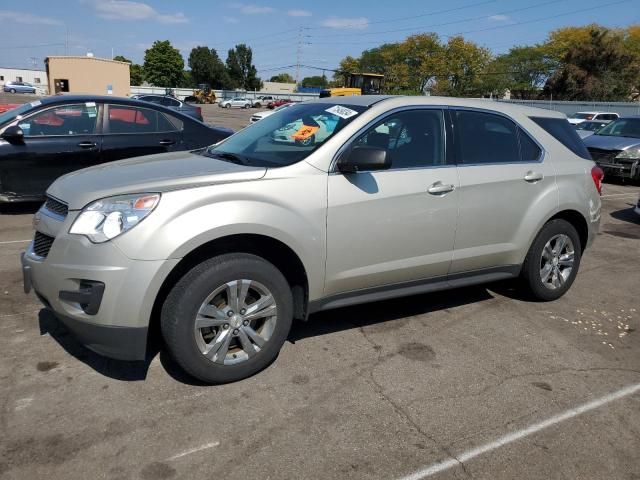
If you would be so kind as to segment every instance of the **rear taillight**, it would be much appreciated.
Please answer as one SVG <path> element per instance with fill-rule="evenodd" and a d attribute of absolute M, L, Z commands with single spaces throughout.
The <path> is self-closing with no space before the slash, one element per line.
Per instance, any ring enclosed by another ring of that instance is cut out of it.
<path fill-rule="evenodd" d="M 591 170 L 591 175 L 594 183 L 597 190 L 600 195 L 602 194 L 602 183 L 604 176 L 604 172 L 600 167 L 596 165 Z"/>
<path fill-rule="evenodd" d="M 199 117 L 202 118 L 202 111 L 201 107 L 197 106 L 195 107 Z"/>

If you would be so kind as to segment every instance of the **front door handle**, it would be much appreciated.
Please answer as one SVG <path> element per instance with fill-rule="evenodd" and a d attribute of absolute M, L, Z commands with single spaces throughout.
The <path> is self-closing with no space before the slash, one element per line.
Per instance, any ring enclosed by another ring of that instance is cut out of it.
<path fill-rule="evenodd" d="M 164 139 L 160 141 L 159 144 L 163 146 L 167 146 L 172 145 L 176 143 L 174 140 L 166 139 Z"/>
<path fill-rule="evenodd" d="M 96 147 L 97 143 L 88 141 L 84 141 L 77 144 L 77 145 L 82 148 L 92 148 Z"/>
<path fill-rule="evenodd" d="M 444 195 L 454 190 L 455 186 L 451 184 L 443 184 L 439 181 L 432 184 L 427 190 L 428 193 L 434 195 Z"/>
<path fill-rule="evenodd" d="M 524 179 L 525 181 L 531 183 L 535 183 L 543 179 L 544 178 L 543 174 L 532 171 L 529 171 L 525 174 Z"/>

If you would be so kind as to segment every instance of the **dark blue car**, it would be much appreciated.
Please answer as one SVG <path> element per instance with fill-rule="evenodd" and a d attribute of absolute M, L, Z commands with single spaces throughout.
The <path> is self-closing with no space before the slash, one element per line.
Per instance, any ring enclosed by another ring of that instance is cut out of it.
<path fill-rule="evenodd" d="M 42 200 L 49 185 L 58 177 L 69 172 L 98 164 L 137 156 L 202 148 L 216 143 L 232 134 L 232 130 L 222 127 L 209 126 L 189 116 L 160 105 L 124 98 L 96 96 L 63 96 L 48 97 L 19 106 L 0 115 L 0 202 L 31 201 Z"/>

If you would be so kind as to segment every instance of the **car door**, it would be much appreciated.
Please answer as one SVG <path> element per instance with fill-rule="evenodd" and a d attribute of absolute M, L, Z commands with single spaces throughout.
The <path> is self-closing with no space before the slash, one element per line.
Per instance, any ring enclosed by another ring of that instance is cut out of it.
<path fill-rule="evenodd" d="M 372 146 L 386 149 L 393 163 L 389 170 L 348 174 L 330 173 L 328 181 L 327 251 L 325 294 L 330 295 L 359 289 L 446 276 L 452 259 L 458 203 L 457 198 L 458 177 L 455 166 L 448 163 L 446 153 L 445 110 L 422 108 L 403 110 L 388 115 L 374 124 L 347 147 Z"/>
<path fill-rule="evenodd" d="M 508 117 L 494 112 L 459 109 L 452 109 L 457 167 L 460 181 L 459 194 L 459 213 L 453 260 L 450 273 L 454 274 L 482 269 L 515 266 L 523 261 L 522 250 L 531 233 L 531 224 L 537 222 L 534 209 L 552 211 L 558 202 L 554 168 L 545 156 L 542 149 L 527 132 Z"/>
<path fill-rule="evenodd" d="M 173 117 L 157 110 L 138 106 L 115 104 L 107 104 L 104 115 L 104 132 L 102 145 L 101 160 L 107 162 L 139 156 L 178 150 L 182 150 L 181 131 Z"/>
<path fill-rule="evenodd" d="M 99 163 L 101 142 L 99 119 L 99 105 L 93 102 L 58 105 L 40 110 L 24 118 L 15 121 L 10 125 L 17 125 L 24 131 L 24 139 L 20 142 L 0 142 L 0 181 L 3 191 L 23 195 L 42 195 L 53 181 L 58 177 L 69 172 L 94 165 Z"/>

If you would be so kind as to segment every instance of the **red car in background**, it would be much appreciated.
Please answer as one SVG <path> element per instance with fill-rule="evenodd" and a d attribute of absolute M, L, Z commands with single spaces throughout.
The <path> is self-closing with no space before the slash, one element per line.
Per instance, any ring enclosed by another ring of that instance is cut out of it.
<path fill-rule="evenodd" d="M 0 104 L 0 113 L 3 113 L 9 110 L 11 110 L 21 105 L 19 104 Z"/>
<path fill-rule="evenodd" d="M 283 105 L 291 103 L 295 103 L 290 99 L 278 99 L 268 103 L 267 106 L 268 109 L 274 109 Z"/>

